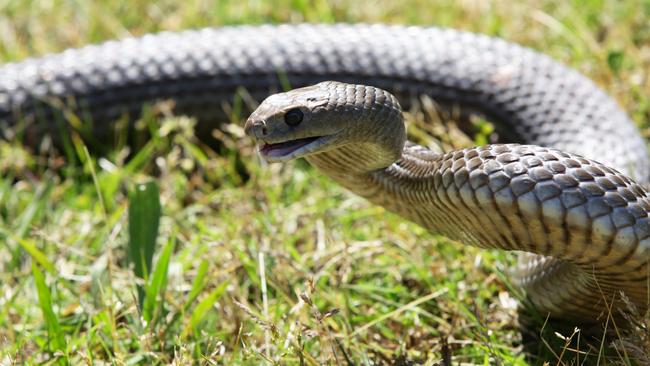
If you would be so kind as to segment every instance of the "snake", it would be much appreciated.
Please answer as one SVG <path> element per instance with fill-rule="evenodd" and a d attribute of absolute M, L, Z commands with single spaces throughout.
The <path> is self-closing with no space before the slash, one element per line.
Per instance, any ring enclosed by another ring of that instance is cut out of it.
<path fill-rule="evenodd" d="M 226 106 L 242 100 L 262 101 L 246 121 L 244 131 L 257 142 L 262 158 L 277 163 L 302 157 L 345 188 L 429 230 L 465 244 L 521 252 L 512 279 L 522 287 L 533 306 L 550 317 L 586 323 L 597 322 L 629 302 L 642 311 L 648 310 L 650 243 L 650 197 L 645 187 L 650 180 L 650 166 L 645 143 L 636 126 L 616 102 L 584 75 L 538 52 L 494 37 L 445 28 L 372 24 L 282 24 L 278 25 L 236 26 L 151 34 L 112 41 L 0 65 L 0 129 L 7 140 L 20 135 L 27 144 L 40 144 L 46 135 L 64 135 L 67 128 L 79 129 L 95 140 L 109 140 L 117 119 L 138 119 L 146 104 L 171 100 L 174 112 L 196 118 L 196 135 L 207 140 L 229 115 Z M 440 105 L 484 118 L 493 123 L 500 139 L 497 144 L 439 153 L 408 141 L 402 111 L 424 94 Z M 69 124 L 72 114 L 85 122 L 81 125 Z"/>

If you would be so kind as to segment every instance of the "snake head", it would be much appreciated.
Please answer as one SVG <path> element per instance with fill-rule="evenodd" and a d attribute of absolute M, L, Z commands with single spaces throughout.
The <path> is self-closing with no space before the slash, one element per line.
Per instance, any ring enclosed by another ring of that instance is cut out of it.
<path fill-rule="evenodd" d="M 343 142 L 346 123 L 344 116 L 339 113 L 334 113 L 337 105 L 333 99 L 335 91 L 331 86 L 341 83 L 329 82 L 323 82 L 318 84 L 268 96 L 250 116 L 245 125 L 245 133 L 257 142 L 260 153 L 264 159 L 270 162 L 283 162 L 334 148 Z"/>

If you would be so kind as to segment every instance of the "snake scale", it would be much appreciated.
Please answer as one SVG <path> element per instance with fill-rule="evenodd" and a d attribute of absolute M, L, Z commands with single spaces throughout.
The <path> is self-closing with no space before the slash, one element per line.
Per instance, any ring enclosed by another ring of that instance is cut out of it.
<path fill-rule="evenodd" d="M 244 88 L 257 101 L 286 87 L 317 85 L 268 98 L 249 119 L 245 130 L 260 143 L 260 152 L 273 162 L 301 156 L 350 190 L 429 229 L 467 244 L 529 252 L 522 256 L 514 278 L 523 285 L 533 305 L 554 317 L 593 323 L 622 290 L 641 310 L 647 309 L 650 250 L 650 197 L 642 185 L 650 180 L 648 153 L 638 130 L 616 103 L 586 77 L 535 51 L 491 37 L 447 29 L 377 25 L 300 25 L 228 27 L 159 34 L 104 43 L 0 66 L 0 129 L 24 129 L 27 142 L 38 143 L 44 134 L 59 131 L 63 108 L 77 113 L 90 122 L 92 136 L 100 139 L 109 135 L 112 121 L 124 115 L 137 117 L 144 103 L 173 99 L 176 113 L 193 115 L 198 121 L 197 134 L 204 137 L 226 116 L 222 107 Z M 504 143 L 438 154 L 406 141 L 399 100 L 404 108 L 418 95 L 428 95 L 438 103 L 480 115 L 493 122 Z"/>

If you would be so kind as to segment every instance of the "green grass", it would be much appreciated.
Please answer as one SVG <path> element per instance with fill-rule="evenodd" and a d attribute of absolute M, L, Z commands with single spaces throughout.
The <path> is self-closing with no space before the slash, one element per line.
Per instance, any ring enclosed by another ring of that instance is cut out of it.
<path fill-rule="evenodd" d="M 151 295 L 157 295 L 160 285 L 166 281 L 167 265 L 160 266 L 160 262 L 156 269 L 156 274 L 150 277 L 152 266 L 153 258 L 156 247 L 161 213 L 160 196 L 159 188 L 154 180 L 146 183 L 137 185 L 129 194 L 128 223 L 129 235 L 127 259 L 135 274 L 139 279 L 145 280 L 152 279 L 151 286 L 147 288 L 146 295 L 147 302 L 145 305 L 145 285 L 138 285 L 138 294 L 139 306 L 143 311 L 145 320 L 150 321 L 152 308 Z M 161 259 L 168 263 L 172 246 L 168 244 Z M 169 243 L 172 244 L 174 240 L 172 236 Z"/>
<path fill-rule="evenodd" d="M 71 147 L 64 157 L 24 150 L 19 141 L 0 141 L 0 364 L 219 364 L 230 365 L 285 364 L 434 364 L 452 360 L 454 364 L 580 364 L 586 356 L 575 351 L 578 335 L 566 343 L 550 329 L 537 347 L 523 349 L 514 306 L 518 291 L 511 289 L 504 274 L 514 261 L 511 255 L 461 246 L 435 236 L 348 193 L 301 161 L 283 165 L 262 166 L 237 124 L 226 130 L 221 140 L 234 152 L 219 156 L 192 138 L 190 119 L 180 117 L 158 121 L 149 113 L 144 122 L 163 124 L 162 131 L 127 162 L 124 147 L 103 156 L 90 156 L 79 138 L 71 138 Z M 587 74 L 617 98 L 650 137 L 650 4 L 643 1 L 456 1 L 430 3 L 424 0 L 335 2 L 291 0 L 273 2 L 180 1 L 0 0 L 0 59 L 10 61 L 98 41 L 161 30 L 229 24 L 276 22 L 383 22 L 447 26 L 496 35 L 541 50 Z M 154 209 L 136 213 L 128 207 L 138 201 L 136 183 L 154 181 L 162 210 L 157 236 L 153 226 L 158 217 Z M 601 350 L 609 351 L 600 364 L 629 364 L 632 356 L 607 346 L 589 349 L 581 337 L 582 350 L 596 357 Z M 632 334 L 639 344 L 648 344 L 648 333 Z M 138 216 L 150 232 L 133 227 Z M 449 132 L 444 147 L 459 143 Z M 244 181 L 239 173 L 243 168 L 251 177 Z"/>

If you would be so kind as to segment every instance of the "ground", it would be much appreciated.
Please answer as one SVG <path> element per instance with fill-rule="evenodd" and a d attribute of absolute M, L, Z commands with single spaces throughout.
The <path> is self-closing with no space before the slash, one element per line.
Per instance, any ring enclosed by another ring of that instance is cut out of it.
<path fill-rule="evenodd" d="M 519 293 L 507 281 L 507 269 L 515 260 L 510 254 L 467 247 L 431 234 L 348 193 L 302 161 L 268 167 L 259 162 L 236 120 L 220 137 L 228 150 L 217 154 L 192 138 L 192 120 L 150 113 L 142 122 L 163 126 L 153 139 L 136 152 L 119 145 L 105 154 L 89 153 L 81 139 L 73 139 L 73 148 L 61 155 L 25 149 L 18 139 L 0 140 L 0 364 L 271 364 L 399 364 L 500 364 L 504 365 L 581 364 L 587 356 L 593 364 L 631 364 L 647 334 L 622 335 L 586 348 L 580 334 L 546 329 L 534 347 L 523 348 L 517 312 Z M 380 22 L 446 26 L 498 36 L 540 50 L 588 75 L 617 99 L 639 125 L 645 136 L 650 136 L 650 3 L 643 1 L 454 1 L 430 3 L 422 0 L 386 1 L 183 1 L 0 0 L 0 61 L 9 62 L 99 41 L 156 31 L 225 25 L 276 22 Z M 147 202 L 147 192 L 159 189 L 162 212 L 159 234 L 152 239 L 155 266 L 140 294 L 131 256 L 138 212 L 129 213 L 129 203 Z M 444 148 L 473 143 L 438 125 L 433 132 L 445 138 Z M 422 140 L 421 114 L 409 117 L 411 134 Z M 632 343 L 624 349 L 611 344 L 622 339 Z"/>

